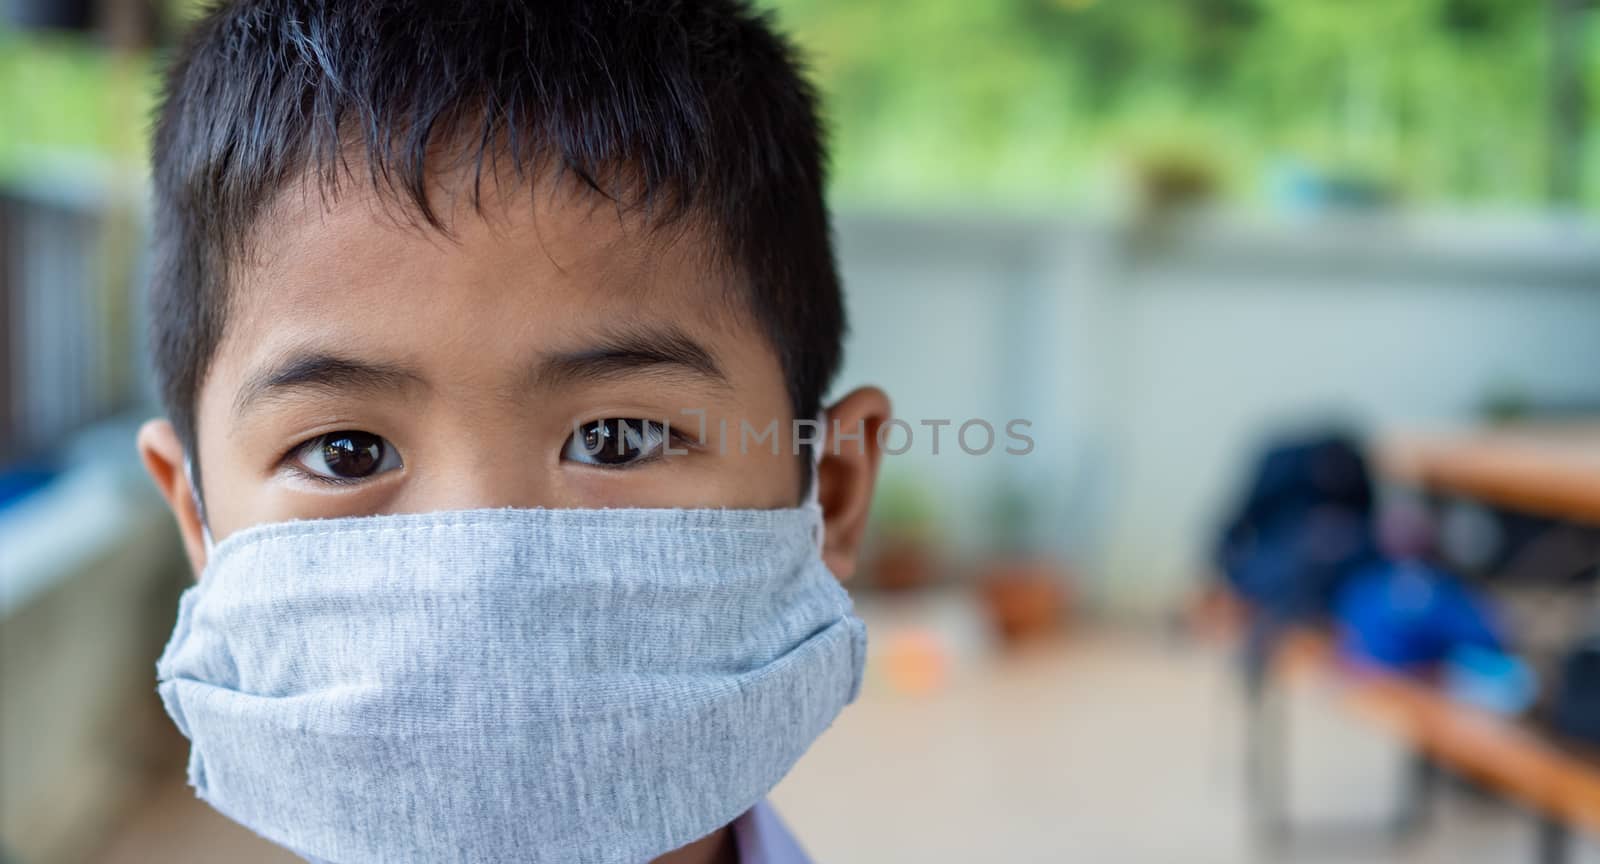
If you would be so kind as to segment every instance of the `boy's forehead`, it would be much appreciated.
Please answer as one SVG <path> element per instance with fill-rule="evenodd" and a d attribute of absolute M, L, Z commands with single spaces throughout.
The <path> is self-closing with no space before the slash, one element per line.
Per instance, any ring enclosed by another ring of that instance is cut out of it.
<path fill-rule="evenodd" d="M 362 184 L 349 184 L 332 195 L 305 181 L 289 188 L 263 215 L 243 258 L 231 270 L 228 322 L 208 380 L 233 390 L 264 358 L 307 346 L 334 346 L 421 364 L 438 361 L 486 367 L 550 343 L 582 339 L 585 333 L 660 324 L 713 341 L 751 334 L 738 292 L 703 230 L 690 218 L 664 227 L 574 184 L 523 184 L 506 194 L 485 194 L 477 206 L 460 190 L 439 188 L 434 201 L 445 231 L 427 225 L 391 197 Z"/>
<path fill-rule="evenodd" d="M 571 179 L 496 183 L 483 179 L 473 194 L 467 176 L 448 181 L 436 181 L 429 193 L 430 203 L 442 224 L 429 226 L 409 201 L 367 182 L 349 182 L 331 188 L 306 177 L 285 189 L 255 227 L 242 276 L 295 270 L 300 260 L 330 253 L 340 258 L 369 248 L 383 261 L 400 254 L 407 262 L 430 258 L 442 265 L 494 264 L 535 268 L 541 261 L 557 274 L 580 270 L 603 278 L 654 273 L 664 265 L 702 269 L 718 282 L 715 247 L 700 222 L 687 216 L 662 225 L 639 208 L 626 208 Z M 622 281 L 621 288 L 649 288 L 637 278 Z"/>
<path fill-rule="evenodd" d="M 366 182 L 348 182 L 331 189 L 306 178 L 288 187 L 258 221 L 243 259 L 231 274 L 233 314 L 245 325 L 280 308 L 302 306 L 308 294 L 317 299 L 329 291 L 405 292 L 408 282 L 430 282 L 440 287 L 514 282 L 543 297 L 553 313 L 564 289 L 583 289 L 582 307 L 624 306 L 643 312 L 646 300 L 700 312 L 712 324 L 727 318 L 731 276 L 703 226 L 689 216 L 661 225 L 637 208 L 627 209 L 572 180 L 494 183 L 484 177 L 476 201 L 467 186 L 474 181 L 465 176 L 434 183 L 429 199 L 442 225 L 428 225 L 409 203 Z"/>

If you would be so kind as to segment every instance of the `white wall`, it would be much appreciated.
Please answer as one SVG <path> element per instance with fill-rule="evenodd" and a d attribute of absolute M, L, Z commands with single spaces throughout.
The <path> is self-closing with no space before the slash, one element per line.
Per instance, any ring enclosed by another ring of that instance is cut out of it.
<path fill-rule="evenodd" d="M 888 462 L 888 472 L 914 475 L 939 497 L 951 538 L 968 547 L 982 543 L 990 494 L 1000 475 L 1013 476 L 1037 495 L 1042 515 L 1035 535 L 1081 565 L 1098 600 L 1113 607 L 1151 612 L 1168 606 L 1190 585 L 1219 518 L 1255 447 L 1272 431 L 1332 417 L 1373 429 L 1468 422 L 1491 392 L 1510 388 L 1537 402 L 1600 404 L 1600 229 L 1541 222 L 1420 217 L 1268 224 L 1206 221 L 1143 234 L 1073 223 L 934 220 L 918 222 L 860 216 L 839 220 L 840 247 L 854 325 L 842 385 L 871 381 L 887 387 L 901 417 L 1031 418 L 1039 448 L 1029 457 L 967 457 L 952 448 L 934 458 L 922 448 Z"/>

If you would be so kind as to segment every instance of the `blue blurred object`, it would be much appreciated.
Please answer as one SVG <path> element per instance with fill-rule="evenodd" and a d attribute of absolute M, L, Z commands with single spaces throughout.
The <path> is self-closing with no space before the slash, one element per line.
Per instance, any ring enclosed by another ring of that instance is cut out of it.
<path fill-rule="evenodd" d="M 1278 209 L 1291 213 L 1345 210 L 1370 210 L 1394 203 L 1394 190 L 1378 178 L 1359 173 L 1322 170 L 1305 163 L 1287 160 L 1280 160 L 1266 171 L 1266 185 L 1269 198 Z"/>
<path fill-rule="evenodd" d="M 1382 561 L 1361 569 L 1344 582 L 1335 601 L 1335 614 L 1341 624 L 1343 648 L 1349 653 L 1395 669 L 1408 669 L 1440 663 L 1454 653 L 1471 648 L 1503 655 L 1504 646 L 1492 609 L 1454 577 L 1443 571 L 1415 561 Z"/>
<path fill-rule="evenodd" d="M 58 466 L 38 460 L 12 465 L 0 470 L 0 512 L 46 486 L 60 474 Z"/>
<path fill-rule="evenodd" d="M 1529 665 L 1516 656 L 1480 646 L 1470 644 L 1454 648 L 1444 660 L 1444 686 L 1447 693 L 1456 700 L 1502 715 L 1519 715 L 1532 706 L 1538 695 L 1538 677 Z"/>

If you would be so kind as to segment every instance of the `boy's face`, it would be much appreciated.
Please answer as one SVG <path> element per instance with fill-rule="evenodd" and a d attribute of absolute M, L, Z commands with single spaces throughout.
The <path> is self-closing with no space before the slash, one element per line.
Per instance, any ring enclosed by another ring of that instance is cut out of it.
<path fill-rule="evenodd" d="M 699 231 L 655 231 L 595 195 L 543 185 L 485 202 L 479 215 L 459 189 L 442 189 L 433 200 L 460 203 L 440 208 L 452 237 L 395 219 L 394 207 L 358 183 L 347 191 L 325 204 L 311 187 L 292 187 L 263 218 L 250 254 L 231 268 L 234 306 L 195 405 L 207 524 L 217 542 L 244 526 L 292 519 L 484 507 L 790 507 L 802 496 L 803 466 L 794 454 L 791 403 L 777 355 L 741 303 L 743 289 L 715 264 Z M 852 569 L 877 463 L 875 432 L 889 412 L 882 392 L 865 388 L 829 408 L 846 432 L 865 427 L 864 442 L 831 449 L 820 470 L 831 568 L 844 578 Z M 145 463 L 177 514 L 197 573 L 205 563 L 176 436 L 167 421 L 155 420 L 140 431 Z M 760 439 L 775 420 L 777 439 Z"/>

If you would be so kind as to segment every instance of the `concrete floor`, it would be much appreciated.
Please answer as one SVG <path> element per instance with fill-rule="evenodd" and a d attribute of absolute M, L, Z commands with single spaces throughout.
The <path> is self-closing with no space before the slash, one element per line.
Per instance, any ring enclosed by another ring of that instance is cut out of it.
<path fill-rule="evenodd" d="M 1253 841 L 1242 789 L 1242 727 L 1227 658 L 1217 649 L 1140 633 L 1080 632 L 1062 642 L 1011 655 L 993 651 L 977 618 L 959 598 L 938 595 L 915 600 L 863 603 L 874 643 L 863 693 L 771 796 L 781 813 L 817 861 L 832 864 L 993 860 L 1009 862 L 1358 862 L 1362 864 L 1499 864 L 1534 860 L 1534 823 L 1512 807 L 1452 789 L 1439 796 L 1431 829 L 1402 844 L 1386 840 L 1375 830 L 1396 808 L 1405 754 L 1338 708 L 1336 695 L 1306 684 L 1291 699 L 1289 810 L 1298 823 L 1313 826 L 1289 849 L 1270 850 Z M 218 862 L 261 864 L 298 861 L 211 812 L 175 776 L 110 841 L 99 864 Z M 1600 841 L 1580 837 L 1573 862 L 1600 863 Z"/>

